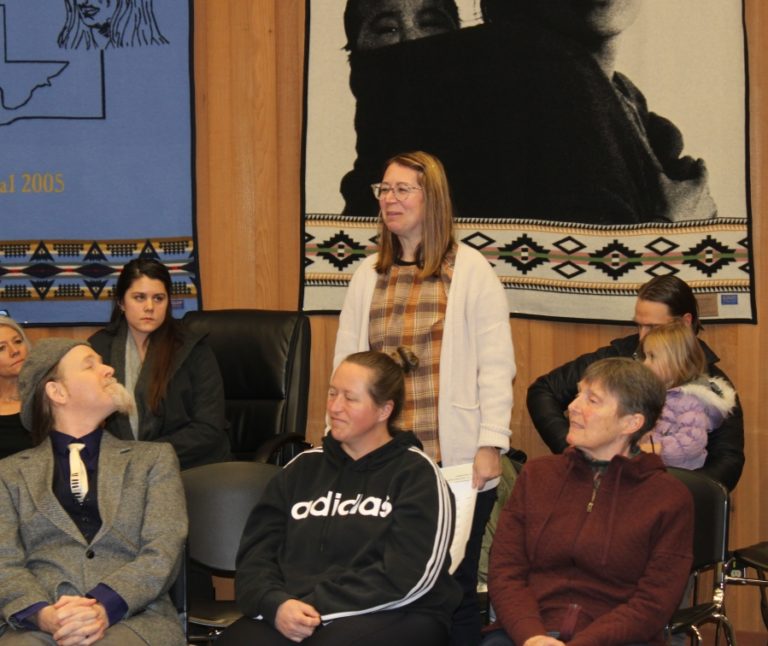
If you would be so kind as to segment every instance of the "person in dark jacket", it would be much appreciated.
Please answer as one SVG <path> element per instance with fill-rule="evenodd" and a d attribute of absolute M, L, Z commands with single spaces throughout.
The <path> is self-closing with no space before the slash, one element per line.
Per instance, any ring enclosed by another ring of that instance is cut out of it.
<path fill-rule="evenodd" d="M 697 303 L 692 291 L 686 283 L 674 275 L 655 277 L 642 286 L 638 294 L 634 318 L 639 333 L 611 341 L 610 345 L 580 356 L 535 380 L 528 389 L 527 406 L 533 422 L 539 434 L 553 453 L 562 453 L 567 446 L 568 421 L 565 415 L 566 408 L 577 392 L 577 385 L 587 366 L 600 359 L 611 357 L 635 357 L 640 342 L 651 328 L 680 320 L 690 325 L 697 334 L 701 329 Z M 738 482 L 744 465 L 744 446 L 743 413 L 737 397 L 735 408 L 719 427 L 708 434 L 706 463 L 699 470 L 733 490 Z M 704 342 L 700 340 L 706 358 L 709 376 L 728 380 L 727 376 L 717 367 L 718 357 Z"/>
<path fill-rule="evenodd" d="M 170 306 L 171 282 L 169 270 L 159 261 L 148 258 L 137 258 L 126 264 L 119 276 L 115 290 L 115 302 L 110 323 L 106 328 L 94 334 L 89 341 L 105 362 L 115 368 L 115 377 L 136 396 L 136 412 L 130 415 L 115 414 L 107 422 L 107 429 L 119 438 L 169 442 L 173 445 L 183 469 L 203 464 L 228 460 L 230 456 L 222 378 L 213 352 L 205 343 L 203 337 L 186 332 L 172 316 Z"/>
<path fill-rule="evenodd" d="M 299 642 L 312 646 L 345 644 L 442 646 L 447 643 L 452 613 L 461 598 L 460 588 L 448 572 L 453 525 L 453 497 L 436 464 L 423 452 L 413 433 L 399 431 L 392 425 L 404 402 L 404 371 L 391 357 L 379 352 L 368 351 L 352 354 L 339 365 L 331 380 L 326 407 L 330 430 L 321 447 L 301 453 L 273 479 L 246 524 L 237 557 L 236 598 L 245 616 L 232 625 L 219 640 L 221 646 L 254 643 L 266 646 Z"/>
<path fill-rule="evenodd" d="M 652 428 L 664 404 L 666 392 L 660 380 L 642 363 L 618 356 L 591 363 L 579 383 L 578 393 L 569 406 L 568 450 L 564 454 L 533 459 L 524 466 L 510 498 L 501 514 L 491 553 L 488 583 L 489 593 L 498 621 L 482 646 L 616 646 L 665 644 L 664 627 L 680 603 L 692 563 L 694 504 L 687 487 L 666 471 L 659 455 L 641 452 L 636 444 Z"/>

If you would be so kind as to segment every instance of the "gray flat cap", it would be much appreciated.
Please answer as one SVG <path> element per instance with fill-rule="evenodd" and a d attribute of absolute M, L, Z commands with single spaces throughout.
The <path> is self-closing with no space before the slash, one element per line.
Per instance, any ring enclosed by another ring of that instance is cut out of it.
<path fill-rule="evenodd" d="M 20 415 L 22 423 L 28 430 L 32 430 L 32 405 L 33 395 L 36 387 L 48 372 L 73 348 L 80 345 L 91 346 L 87 341 L 61 338 L 46 338 L 35 343 L 23 365 L 19 375 L 19 392 L 21 400 L 21 408 Z"/>

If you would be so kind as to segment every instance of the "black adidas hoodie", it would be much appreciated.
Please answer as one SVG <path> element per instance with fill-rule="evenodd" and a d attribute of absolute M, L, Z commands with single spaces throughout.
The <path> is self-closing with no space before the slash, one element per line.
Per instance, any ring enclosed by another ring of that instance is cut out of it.
<path fill-rule="evenodd" d="M 237 558 L 236 597 L 245 616 L 260 616 L 273 623 L 279 605 L 294 597 L 317 608 L 324 622 L 343 617 L 404 608 L 437 616 L 447 624 L 461 596 L 459 587 L 448 573 L 450 544 L 453 532 L 453 497 L 437 466 L 420 449 L 420 444 L 411 432 L 398 432 L 389 443 L 355 461 L 344 452 L 340 444 L 328 434 L 321 447 L 301 453 L 273 479 L 246 524 Z"/>

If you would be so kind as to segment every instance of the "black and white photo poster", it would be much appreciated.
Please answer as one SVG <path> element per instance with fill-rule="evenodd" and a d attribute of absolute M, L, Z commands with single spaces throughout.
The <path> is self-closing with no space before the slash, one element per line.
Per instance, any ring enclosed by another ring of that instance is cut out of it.
<path fill-rule="evenodd" d="M 693 286 L 708 321 L 753 321 L 753 302 L 748 184 L 746 44 L 741 0 L 620 0 L 576 3 L 563 0 L 308 0 L 306 102 L 303 175 L 305 244 L 303 307 L 310 312 L 340 310 L 346 284 L 363 258 L 376 250 L 377 206 L 369 185 L 380 180 L 385 161 L 397 153 L 420 149 L 437 155 L 445 164 L 457 211 L 459 239 L 484 253 L 506 287 L 512 314 L 555 319 L 629 321 L 637 287 L 655 275 L 675 273 Z"/>

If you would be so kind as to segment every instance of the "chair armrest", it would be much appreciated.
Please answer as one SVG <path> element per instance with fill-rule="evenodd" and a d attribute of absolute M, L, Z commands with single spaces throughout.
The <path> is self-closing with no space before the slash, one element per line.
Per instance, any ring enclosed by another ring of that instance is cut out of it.
<path fill-rule="evenodd" d="M 298 433 L 285 433 L 276 435 L 259 446 L 258 450 L 254 453 L 252 459 L 257 462 L 264 463 L 268 463 L 274 454 L 284 447 L 291 445 L 297 445 L 298 450 L 294 449 L 296 454 L 311 447 L 304 436 Z"/>
<path fill-rule="evenodd" d="M 768 542 L 762 542 L 743 548 L 733 550 L 732 555 L 734 559 L 756 569 L 768 571 Z"/>

